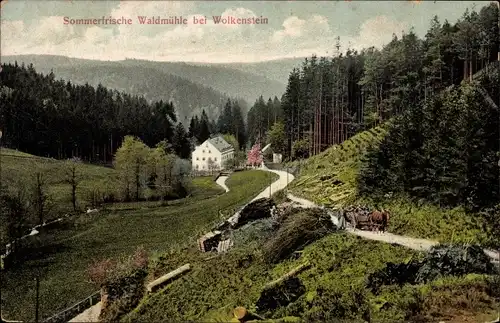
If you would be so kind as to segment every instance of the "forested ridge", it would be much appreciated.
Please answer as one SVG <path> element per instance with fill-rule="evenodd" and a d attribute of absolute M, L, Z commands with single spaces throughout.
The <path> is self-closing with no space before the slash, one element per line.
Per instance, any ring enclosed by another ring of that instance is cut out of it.
<path fill-rule="evenodd" d="M 431 21 L 427 34 L 422 40 L 410 29 L 399 38 L 394 35 L 392 41 L 381 49 L 369 48 L 359 51 L 341 48 L 339 37 L 334 45 L 338 54 L 332 58 L 312 56 L 304 61 L 301 68 L 296 68 L 290 73 L 286 91 L 281 100 L 281 113 L 288 137 L 284 153 L 288 156 L 294 155 L 293 146 L 307 147 L 305 156 L 317 154 L 333 144 L 338 144 L 358 132 L 379 125 L 414 106 L 425 102 L 450 85 L 458 85 L 464 80 L 470 80 L 473 74 L 487 66 L 489 62 L 497 60 L 497 54 L 499 46 L 498 9 L 494 2 L 477 11 L 466 11 L 454 25 L 445 20 L 442 24 L 437 16 Z M 249 111 L 249 129 L 264 135 L 273 125 L 266 120 L 273 119 L 273 112 L 259 99 Z"/>
<path fill-rule="evenodd" d="M 206 65 L 177 62 L 149 61 L 137 59 L 127 59 L 120 61 L 105 61 L 81 59 L 50 55 L 18 55 L 2 57 L 4 63 L 24 62 L 26 66 L 32 63 L 37 72 L 47 74 L 53 71 L 57 79 L 61 78 L 82 85 L 86 83 L 96 87 L 99 83 L 108 88 L 126 92 L 130 94 L 143 96 L 150 101 L 172 101 L 176 107 L 176 111 L 180 121 L 184 122 L 194 115 L 199 115 L 204 108 L 210 119 L 215 119 L 219 116 L 220 110 L 228 98 L 237 98 L 244 113 L 248 112 L 247 102 L 251 102 L 260 95 L 281 95 L 285 87 L 284 82 L 277 82 L 260 75 L 253 74 L 251 70 L 241 71 L 221 64 L 210 64 Z"/>
<path fill-rule="evenodd" d="M 20 66 L 16 64 L 2 64 L 1 82 L 1 92 L 2 102 L 1 121 L 3 133 L 2 145 L 41 156 L 48 156 L 58 158 L 67 158 L 76 156 L 93 161 L 111 161 L 113 154 L 119 146 L 125 135 L 139 136 L 147 145 L 153 146 L 166 138 L 172 138 L 176 119 L 173 103 L 161 101 L 150 104 L 144 98 L 108 89 L 99 84 L 96 88 L 89 85 L 76 85 L 68 81 L 56 80 L 53 73 L 45 75 L 36 72 L 32 65 Z"/>
<path fill-rule="evenodd" d="M 493 184 L 496 169 L 492 165 L 499 146 L 494 139 L 497 135 L 498 79 L 498 65 L 490 64 L 498 59 L 498 7 L 492 3 L 477 11 L 468 11 L 454 24 L 434 18 L 426 35 L 422 40 L 410 29 L 399 38 L 395 36 L 383 49 L 370 48 L 359 51 L 341 48 L 339 38 L 335 44 L 338 54 L 331 58 L 314 56 L 304 61 L 301 68 L 291 71 L 286 90 L 281 98 L 260 96 L 248 112 L 246 125 L 244 119 L 246 111 L 239 100 L 227 99 L 217 118 L 202 109 L 192 117 L 188 125 L 186 120 L 181 120 L 188 129 L 187 135 L 176 122 L 174 104 L 170 100 L 150 103 L 143 97 L 110 90 L 102 86 L 78 85 L 55 79 L 53 72 L 47 75 L 37 74 L 32 66 L 5 65 L 1 74 L 3 107 L 1 117 L 5 145 L 39 155 L 63 158 L 77 156 L 90 160 L 109 161 L 125 135 L 136 136 L 152 147 L 166 138 L 180 157 L 189 158 L 189 151 L 175 142 L 186 142 L 185 137 L 191 138 L 191 146 L 200 143 L 216 132 L 233 137 L 238 149 L 261 141 L 273 143 L 274 150 L 292 159 L 315 155 L 363 130 L 392 121 L 394 126 L 387 141 L 368 169 L 360 190 L 371 191 L 376 186 L 399 187 L 418 196 L 428 195 L 433 189 L 419 189 L 431 180 L 441 190 L 444 186 L 455 193 L 440 194 L 434 200 L 452 204 L 471 198 L 472 191 L 478 192 Z M 455 170 L 454 181 L 448 175 L 442 178 L 449 182 L 436 184 L 437 174 Z M 449 163 L 458 163 L 461 159 L 463 171 L 456 171 Z M 467 177 L 467 189 L 454 186 Z M 145 87 L 154 87 L 145 74 L 141 76 L 146 78 Z M 487 205 L 486 201 L 475 200 L 474 205 Z M 426 167 L 433 169 L 419 177 Z M 404 150 L 413 152 L 404 158 Z M 394 165 L 399 158 L 407 161 Z M 380 179 L 380 173 L 391 179 Z M 375 173 L 374 167 L 382 168 Z M 458 143 L 445 138 L 454 138 Z M 490 197 L 496 194 L 494 188 Z"/>
<path fill-rule="evenodd" d="M 248 112 L 249 137 L 270 141 L 276 150 L 291 159 L 304 158 L 318 154 L 334 144 L 339 144 L 361 131 L 380 125 L 390 130 L 381 145 L 370 151 L 364 161 L 358 184 L 358 193 L 363 196 L 384 198 L 388 193 L 405 194 L 418 200 L 426 200 L 442 206 L 465 205 L 475 210 L 496 205 L 499 200 L 499 153 L 500 129 L 498 108 L 500 102 L 498 6 L 494 2 L 477 11 L 466 11 L 456 23 L 440 22 L 436 15 L 431 22 L 427 34 L 421 40 L 411 29 L 400 38 L 393 36 L 392 41 L 380 50 L 369 48 L 359 52 L 349 49 L 342 53 L 339 38 L 336 45 L 339 54 L 332 58 L 313 56 L 303 62 L 302 68 L 293 70 L 290 74 L 286 92 L 281 99 L 279 113 L 273 110 L 271 98 L 267 104 L 261 97 Z"/>

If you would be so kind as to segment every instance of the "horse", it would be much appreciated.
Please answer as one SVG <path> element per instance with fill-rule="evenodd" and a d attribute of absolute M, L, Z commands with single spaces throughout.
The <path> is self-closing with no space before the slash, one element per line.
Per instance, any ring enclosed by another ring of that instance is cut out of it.
<path fill-rule="evenodd" d="M 370 223 L 378 228 L 378 232 L 382 228 L 382 232 L 386 232 L 387 227 L 390 216 L 388 211 L 385 210 L 379 211 L 374 210 L 369 216 Z"/>

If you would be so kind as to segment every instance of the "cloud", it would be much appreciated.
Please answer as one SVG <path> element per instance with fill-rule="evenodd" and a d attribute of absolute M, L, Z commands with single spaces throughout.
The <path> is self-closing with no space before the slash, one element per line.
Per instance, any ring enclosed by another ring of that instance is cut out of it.
<path fill-rule="evenodd" d="M 27 39 L 30 39 L 32 44 L 37 45 L 48 45 L 48 46 L 61 44 L 75 37 L 75 30 L 73 25 L 63 25 L 63 16 L 51 16 L 49 17 L 43 17 L 36 26 L 31 26 L 29 35 Z"/>
<path fill-rule="evenodd" d="M 23 21 L 19 20 L 16 21 L 12 20 L 1 20 L 1 26 L 0 24 L 1 30 L 2 44 L 8 44 L 14 41 L 19 39 L 23 36 L 23 32 L 25 27 Z"/>
<path fill-rule="evenodd" d="M 397 21 L 387 16 L 377 16 L 367 20 L 361 25 L 359 34 L 354 41 L 356 45 L 355 46 L 359 48 L 367 48 L 373 46 L 380 48 L 391 41 L 393 33 L 400 37 L 403 31 L 409 27 L 406 23 Z"/>
<path fill-rule="evenodd" d="M 296 16 L 289 17 L 282 23 L 283 29 L 274 32 L 270 39 L 273 43 L 277 43 L 293 39 L 306 38 L 311 41 L 311 37 L 316 38 L 329 35 L 331 31 L 326 17 L 319 15 L 314 15 L 307 19 L 301 19 Z"/>
<path fill-rule="evenodd" d="M 131 25 L 104 26 L 100 25 L 64 25 L 62 16 L 42 17 L 28 25 L 20 20 L 2 20 L 2 51 L 3 55 L 26 54 L 51 54 L 92 59 L 119 60 L 128 57 L 153 60 L 225 62 L 234 61 L 257 61 L 290 57 L 309 56 L 314 53 L 320 56 L 331 56 L 335 49 L 336 37 L 340 36 L 341 50 L 366 48 L 371 46 L 380 47 L 390 41 L 393 33 L 399 34 L 408 26 L 404 23 L 385 16 L 377 16 L 364 21 L 360 26 L 358 35 L 341 35 L 324 15 L 316 14 L 303 17 L 295 16 L 286 17 L 278 28 L 272 28 L 267 25 L 231 25 L 217 24 L 207 14 L 208 22 L 203 25 L 192 23 L 194 18 L 203 19 L 206 15 L 195 9 L 195 2 L 137 1 L 122 1 L 109 13 L 112 18 L 130 18 L 135 22 Z M 188 20 L 188 25 L 140 25 L 136 16 L 157 17 L 182 16 Z M 217 16 L 230 16 L 238 18 L 258 17 L 252 10 L 242 7 L 223 9 Z M 75 19 L 92 17 L 69 17 Z"/>

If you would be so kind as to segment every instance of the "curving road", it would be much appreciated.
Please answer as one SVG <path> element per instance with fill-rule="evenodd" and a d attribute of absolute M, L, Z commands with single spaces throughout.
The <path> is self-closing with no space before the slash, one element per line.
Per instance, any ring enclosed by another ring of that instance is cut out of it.
<path fill-rule="evenodd" d="M 216 181 L 216 183 L 224 189 L 226 193 L 229 192 L 229 188 L 227 187 L 226 183 L 225 183 L 228 178 L 228 176 L 219 176 Z"/>
<path fill-rule="evenodd" d="M 287 171 L 272 170 L 268 168 L 263 164 L 260 169 L 276 174 L 280 177 L 278 179 L 265 189 L 250 202 L 252 202 L 261 198 L 269 197 L 279 191 L 284 189 L 290 183 L 294 180 L 294 176 L 286 172 Z"/>
<path fill-rule="evenodd" d="M 285 188 L 288 184 L 294 180 L 294 176 L 284 171 L 274 170 L 269 169 L 265 165 L 261 165 L 260 169 L 277 174 L 279 178 L 255 197 L 251 202 L 261 198 L 268 197 L 277 192 Z M 229 176 L 220 176 L 216 181 L 216 183 L 228 192 L 230 190 L 225 183 Z"/>

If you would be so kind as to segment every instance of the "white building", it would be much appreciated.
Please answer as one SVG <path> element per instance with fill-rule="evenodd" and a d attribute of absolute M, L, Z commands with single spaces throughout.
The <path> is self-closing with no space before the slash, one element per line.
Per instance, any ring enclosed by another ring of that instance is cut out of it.
<path fill-rule="evenodd" d="M 234 148 L 228 143 L 220 136 L 219 136 L 208 139 L 200 145 L 196 147 L 192 154 L 192 169 L 195 171 L 208 171 L 219 170 L 223 169 L 226 161 L 227 160 L 234 158 Z"/>

